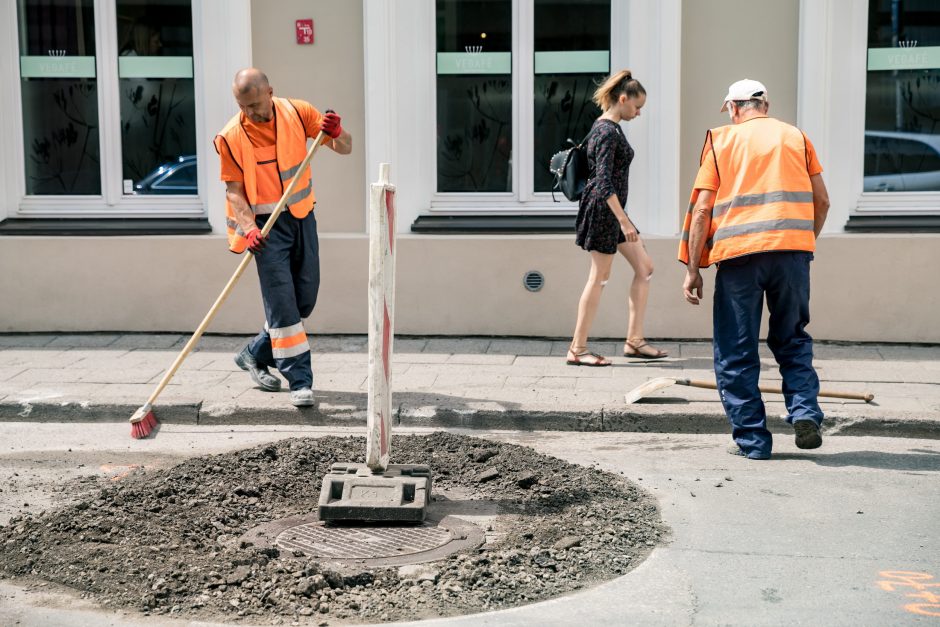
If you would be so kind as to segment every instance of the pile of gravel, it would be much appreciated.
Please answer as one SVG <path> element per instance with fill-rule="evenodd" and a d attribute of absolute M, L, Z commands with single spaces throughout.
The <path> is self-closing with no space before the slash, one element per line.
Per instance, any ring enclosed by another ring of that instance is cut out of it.
<path fill-rule="evenodd" d="M 434 494 L 461 493 L 499 505 L 497 522 L 485 546 L 425 565 L 350 571 L 333 570 L 307 557 L 239 541 L 240 535 L 264 523 L 315 511 L 322 479 L 334 461 L 363 462 L 364 438 L 291 439 L 238 452 L 195 458 L 163 471 L 139 471 L 63 509 L 13 519 L 0 530 L 0 578 L 21 577 L 65 584 L 109 607 L 184 618 L 309 623 L 384 621 L 457 615 L 518 605 L 563 594 L 615 577 L 638 565 L 664 533 L 654 501 L 636 486 L 612 474 L 541 455 L 528 448 L 446 433 L 394 437 L 394 462 L 430 465 Z"/>

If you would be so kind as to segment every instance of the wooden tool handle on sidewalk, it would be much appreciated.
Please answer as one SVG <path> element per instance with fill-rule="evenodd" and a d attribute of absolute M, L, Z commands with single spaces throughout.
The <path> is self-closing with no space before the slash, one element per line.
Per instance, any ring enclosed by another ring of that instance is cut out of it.
<path fill-rule="evenodd" d="M 184 360 L 192 350 L 228 296 L 254 256 L 250 250 L 246 250 L 240 263 L 216 300 L 198 327 L 165 374 L 147 401 L 147 405 L 152 405 L 174 375 Z M 291 180 L 261 231 L 262 236 L 267 236 L 286 205 L 286 199 L 290 197 L 321 143 L 328 136 L 321 129 L 299 167 L 296 174 Z"/>
<path fill-rule="evenodd" d="M 818 396 L 824 397 L 857 400 L 861 400 L 867 402 L 871 402 L 874 398 L 873 393 L 856 393 L 825 390 L 820 390 Z M 710 381 L 683 379 L 676 379 L 676 383 L 680 385 L 709 389 L 717 389 L 716 383 Z M 782 388 L 773 386 L 759 385 L 760 392 L 782 394 Z"/>

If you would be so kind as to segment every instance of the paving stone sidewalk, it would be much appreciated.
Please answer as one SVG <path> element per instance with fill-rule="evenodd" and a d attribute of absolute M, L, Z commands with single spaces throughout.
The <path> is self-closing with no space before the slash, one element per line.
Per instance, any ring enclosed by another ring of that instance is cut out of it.
<path fill-rule="evenodd" d="M 587 430 L 716 433 L 727 432 L 727 424 L 715 391 L 671 385 L 639 403 L 626 405 L 624 393 L 656 376 L 713 380 L 710 342 L 657 342 L 671 357 L 651 362 L 620 357 L 621 343 L 593 342 L 591 348 L 614 359 L 612 368 L 573 367 L 565 364 L 566 341 L 544 339 L 405 337 L 394 341 L 393 382 L 396 425 L 536 430 Z M 0 421 L 124 421 L 146 400 L 189 336 L 174 334 L 0 334 Z M 365 336 L 313 336 L 316 407 L 300 409 L 291 406 L 286 391 L 274 394 L 255 389 L 247 374 L 236 367 L 232 358 L 249 338 L 240 336 L 205 336 L 155 404 L 157 417 L 165 423 L 365 425 L 367 401 L 367 340 Z M 816 362 L 823 389 L 875 393 L 875 403 L 822 399 L 828 433 L 940 438 L 940 346 L 816 343 Z M 786 431 L 782 396 L 766 394 L 771 430 Z M 780 376 L 770 352 L 763 348 L 762 383 L 779 384 Z"/>

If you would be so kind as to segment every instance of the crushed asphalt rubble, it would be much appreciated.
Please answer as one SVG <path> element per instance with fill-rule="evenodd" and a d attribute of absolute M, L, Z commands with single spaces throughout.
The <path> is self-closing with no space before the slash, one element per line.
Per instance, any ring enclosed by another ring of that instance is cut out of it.
<path fill-rule="evenodd" d="M 515 606 L 567 593 L 616 577 L 639 564 L 666 533 L 653 498 L 625 478 L 536 453 L 530 448 L 445 433 L 394 437 L 394 462 L 427 464 L 431 469 L 435 499 L 452 492 L 497 505 L 496 515 L 486 528 L 486 543 L 433 562 L 398 567 L 340 568 L 270 546 L 256 546 L 241 539 L 246 532 L 262 524 L 315 511 L 323 476 L 335 461 L 363 461 L 364 439 L 337 437 L 290 439 L 237 452 L 193 458 L 165 470 L 137 470 L 117 482 L 105 482 L 91 490 L 83 490 L 72 504 L 38 514 L 14 517 L 0 529 L 0 577 L 22 582 L 50 582 L 66 586 L 104 607 L 193 619 L 278 624 L 334 624 L 344 622 L 373 622 L 457 615 Z"/>

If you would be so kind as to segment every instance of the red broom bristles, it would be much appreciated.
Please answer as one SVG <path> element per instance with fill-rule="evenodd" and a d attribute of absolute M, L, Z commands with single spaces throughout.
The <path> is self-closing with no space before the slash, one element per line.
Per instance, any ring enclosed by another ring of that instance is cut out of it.
<path fill-rule="evenodd" d="M 150 406 L 146 405 L 137 410 L 130 420 L 131 426 L 131 436 L 136 439 L 148 437 L 157 424 L 157 420 Z"/>

